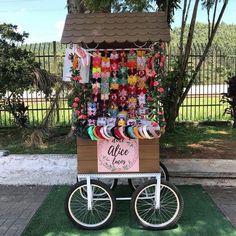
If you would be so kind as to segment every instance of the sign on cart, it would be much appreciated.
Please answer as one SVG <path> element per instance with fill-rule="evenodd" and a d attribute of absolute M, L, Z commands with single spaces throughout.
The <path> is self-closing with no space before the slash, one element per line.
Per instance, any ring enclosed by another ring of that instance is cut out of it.
<path fill-rule="evenodd" d="M 114 139 L 112 140 L 98 140 L 97 143 L 97 148 L 98 172 L 138 172 L 139 170 L 139 146 L 138 139 L 132 140 L 120 140 Z"/>

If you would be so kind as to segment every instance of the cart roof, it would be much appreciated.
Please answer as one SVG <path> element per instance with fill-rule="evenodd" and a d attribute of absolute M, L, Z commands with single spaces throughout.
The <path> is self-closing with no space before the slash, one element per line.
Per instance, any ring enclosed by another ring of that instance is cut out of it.
<path fill-rule="evenodd" d="M 140 12 L 136 13 L 83 13 L 69 14 L 67 15 L 61 41 L 63 43 L 84 43 L 88 45 L 97 44 L 104 45 L 104 44 L 108 45 L 117 44 L 117 46 L 127 46 L 127 44 L 136 43 L 155 42 L 161 40 L 166 42 L 170 41 L 170 30 L 166 18 L 165 12 Z"/>

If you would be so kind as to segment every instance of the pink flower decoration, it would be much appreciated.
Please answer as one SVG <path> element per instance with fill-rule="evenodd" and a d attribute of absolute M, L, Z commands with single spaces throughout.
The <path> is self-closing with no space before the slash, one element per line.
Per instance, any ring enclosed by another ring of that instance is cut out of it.
<path fill-rule="evenodd" d="M 150 96 L 148 96 L 147 99 L 147 101 L 151 102 L 152 100 L 153 102 L 153 98 Z"/>
<path fill-rule="evenodd" d="M 163 115 L 165 113 L 163 111 L 159 111 L 158 114 L 159 115 Z"/>
<path fill-rule="evenodd" d="M 159 85 L 159 82 L 158 81 L 154 81 L 153 86 L 155 87 Z"/>
<path fill-rule="evenodd" d="M 158 92 L 163 93 L 164 92 L 164 88 L 160 87 L 162 88 L 158 88 Z"/>
<path fill-rule="evenodd" d="M 80 98 L 76 97 L 74 99 L 75 102 L 79 102 L 80 100 Z"/>
<path fill-rule="evenodd" d="M 152 126 L 154 127 L 158 127 L 158 123 L 156 122 L 152 122 Z"/>
<path fill-rule="evenodd" d="M 71 105 L 75 108 L 79 107 L 78 106 L 78 103 L 75 102 Z"/>
<path fill-rule="evenodd" d="M 80 115 L 79 118 L 82 119 L 87 119 L 87 116 L 85 115 Z"/>
<path fill-rule="evenodd" d="M 80 111 L 79 110 L 75 110 L 75 113 L 78 117 L 80 115 Z"/>

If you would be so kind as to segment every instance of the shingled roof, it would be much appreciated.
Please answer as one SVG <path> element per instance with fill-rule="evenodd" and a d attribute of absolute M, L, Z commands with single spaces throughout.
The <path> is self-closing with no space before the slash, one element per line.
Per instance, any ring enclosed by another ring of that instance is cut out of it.
<path fill-rule="evenodd" d="M 82 13 L 74 14 L 69 14 L 67 15 L 62 37 L 61 42 L 64 43 L 84 43 L 88 44 L 97 43 L 102 44 L 106 43 L 107 44 L 116 43 L 120 44 L 130 42 L 128 43 L 155 42 L 161 40 L 166 42 L 170 41 L 170 32 L 169 27 L 167 23 L 165 13 L 163 12 L 154 12 L 150 13 L 140 12 L 138 13 L 96 13 L 80 14 Z"/>

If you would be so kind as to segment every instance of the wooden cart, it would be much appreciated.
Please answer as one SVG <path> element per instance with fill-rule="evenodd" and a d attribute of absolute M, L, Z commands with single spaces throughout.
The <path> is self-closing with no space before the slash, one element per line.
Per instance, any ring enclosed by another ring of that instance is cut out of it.
<path fill-rule="evenodd" d="M 65 203 L 65 209 L 70 220 L 78 227 L 84 229 L 99 229 L 108 225 L 114 218 L 116 207 L 116 200 L 131 200 L 131 210 L 134 216 L 141 225 L 147 228 L 154 229 L 163 229 L 171 227 L 176 224 L 181 216 L 183 209 L 183 200 L 179 192 L 172 184 L 161 182 L 161 178 L 159 162 L 159 139 L 147 140 L 139 140 L 139 144 L 132 145 L 132 155 L 126 152 L 127 158 L 131 158 L 128 168 L 125 164 L 122 170 L 111 165 L 111 170 L 107 161 L 103 166 L 99 160 L 102 157 L 106 160 L 106 155 L 100 155 L 100 151 L 104 149 L 99 146 L 104 144 L 85 139 L 77 138 L 77 166 L 79 182 L 73 186 L 68 193 Z M 84 48 L 99 48 L 108 49 L 117 48 L 124 49 L 142 46 L 148 47 L 159 40 L 166 42 L 170 42 L 170 31 L 166 20 L 166 16 L 164 12 L 157 12 L 149 13 L 141 12 L 139 13 L 118 13 L 68 14 L 66 20 L 61 42 L 64 43 L 78 43 Z M 132 197 L 116 198 L 110 188 L 100 180 L 103 179 L 113 179 L 115 178 L 144 178 L 149 179 L 135 190 Z M 108 168 L 104 171 L 104 166 Z"/>

